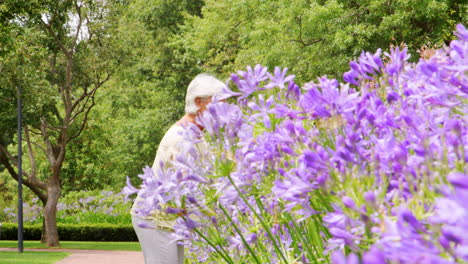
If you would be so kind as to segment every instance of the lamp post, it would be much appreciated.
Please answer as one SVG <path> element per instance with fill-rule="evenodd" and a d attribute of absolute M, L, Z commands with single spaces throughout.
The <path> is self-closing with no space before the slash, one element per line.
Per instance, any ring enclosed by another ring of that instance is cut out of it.
<path fill-rule="evenodd" d="M 23 254 L 23 210 L 22 187 L 22 112 L 21 91 L 21 87 L 19 86 L 17 87 L 18 95 L 17 103 L 18 125 L 18 182 L 18 251 Z"/>

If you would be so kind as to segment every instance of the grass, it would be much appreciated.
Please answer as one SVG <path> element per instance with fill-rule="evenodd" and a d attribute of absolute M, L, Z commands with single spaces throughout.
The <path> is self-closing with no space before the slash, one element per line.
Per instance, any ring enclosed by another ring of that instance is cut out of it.
<path fill-rule="evenodd" d="M 0 263 L 5 264 L 28 264 L 32 263 L 37 264 L 51 264 L 63 259 L 71 253 L 65 252 L 28 252 L 26 251 L 22 253 L 14 252 L 4 252 L 0 251 Z"/>
<path fill-rule="evenodd" d="M 60 241 L 60 247 L 55 247 L 53 248 L 70 249 L 75 249 L 98 250 L 124 251 L 141 251 L 140 243 L 136 242 L 99 242 L 77 241 Z M 25 249 L 40 248 L 47 249 L 48 247 L 38 241 L 24 241 L 23 245 Z M 18 248 L 18 241 L 4 240 L 0 242 L 0 248 Z"/>

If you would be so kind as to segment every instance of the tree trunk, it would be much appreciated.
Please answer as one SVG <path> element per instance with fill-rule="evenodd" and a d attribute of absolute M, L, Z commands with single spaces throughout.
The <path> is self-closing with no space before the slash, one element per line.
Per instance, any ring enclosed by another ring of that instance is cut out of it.
<path fill-rule="evenodd" d="M 45 225 L 45 220 L 43 217 L 42 224 L 42 228 L 41 239 L 41 243 L 44 244 L 47 242 L 47 237 Z"/>
<path fill-rule="evenodd" d="M 45 207 L 44 208 L 44 217 L 45 229 L 46 237 L 45 235 L 46 245 L 50 247 L 54 247 L 59 246 L 59 238 L 56 217 L 57 210 L 57 206 L 61 193 L 61 191 L 58 178 L 52 176 L 48 184 L 48 199 Z"/>
<path fill-rule="evenodd" d="M 43 244 L 44 244 L 48 241 L 46 241 L 47 236 L 46 232 L 45 223 L 44 214 L 44 210 L 42 213 L 43 218 L 42 219 L 42 224 L 41 241 L 39 241 Z M 47 202 L 47 199 L 43 200 L 41 200 L 42 204 L 42 205 L 43 211 Z"/>

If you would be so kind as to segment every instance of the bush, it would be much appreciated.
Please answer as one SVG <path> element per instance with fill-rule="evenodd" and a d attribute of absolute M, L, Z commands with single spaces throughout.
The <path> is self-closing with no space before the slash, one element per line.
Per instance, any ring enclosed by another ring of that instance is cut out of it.
<path fill-rule="evenodd" d="M 138 241 L 137 237 L 132 226 L 133 225 L 101 224 L 60 224 L 59 222 L 58 227 L 59 237 L 61 241 Z M 1 236 L 1 240 L 18 240 L 18 228 L 16 223 L 4 223 L 2 227 Z M 41 240 L 42 226 L 41 224 L 37 224 L 33 225 L 24 225 L 24 240 Z"/>
<path fill-rule="evenodd" d="M 73 224 L 77 223 L 94 224 L 104 223 L 115 224 L 126 224 L 131 222 L 130 210 L 132 203 L 131 199 L 125 200 L 122 194 L 109 191 L 96 190 L 94 191 L 70 192 L 63 196 L 57 206 L 57 223 L 62 224 Z M 23 219 L 25 224 L 30 225 L 41 224 L 43 220 L 43 206 L 37 197 L 28 202 L 23 203 Z M 5 216 L 0 221 L 15 223 L 17 220 L 16 208 L 12 204 L 12 207 L 7 207 L 2 211 Z"/>

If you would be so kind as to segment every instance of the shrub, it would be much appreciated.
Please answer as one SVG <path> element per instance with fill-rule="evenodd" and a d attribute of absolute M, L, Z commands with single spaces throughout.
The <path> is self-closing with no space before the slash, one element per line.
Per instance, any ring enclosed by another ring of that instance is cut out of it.
<path fill-rule="evenodd" d="M 131 223 L 130 208 L 132 203 L 128 200 L 124 200 L 123 194 L 105 191 L 92 191 L 70 192 L 63 196 L 60 200 L 57 207 L 57 222 L 65 224 L 85 223 L 90 224 L 104 223 L 121 224 Z M 23 203 L 24 221 L 25 224 L 41 224 L 43 219 L 42 212 L 42 205 L 38 198 L 33 198 L 30 203 Z M 6 216 L 4 221 L 14 223 L 17 221 L 16 208 L 7 207 L 2 211 Z"/>
<path fill-rule="evenodd" d="M 58 226 L 59 238 L 63 241 L 138 241 L 137 237 L 131 224 L 125 225 L 121 224 L 63 224 L 59 223 Z M 36 224 L 32 225 L 24 225 L 24 240 L 41 240 L 42 226 L 41 224 Z M 4 223 L 2 227 L 1 238 L 3 240 L 18 240 L 18 228 L 16 223 Z"/>

